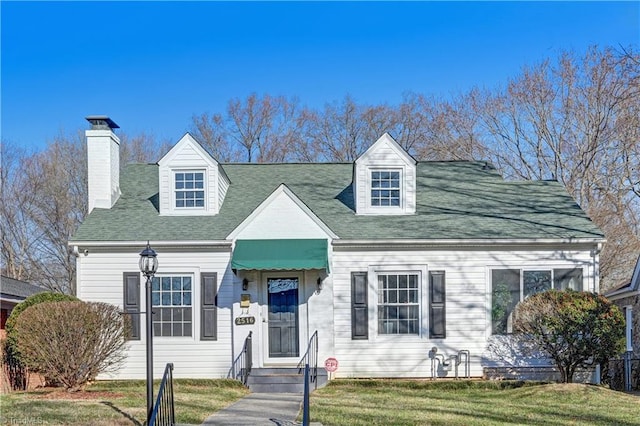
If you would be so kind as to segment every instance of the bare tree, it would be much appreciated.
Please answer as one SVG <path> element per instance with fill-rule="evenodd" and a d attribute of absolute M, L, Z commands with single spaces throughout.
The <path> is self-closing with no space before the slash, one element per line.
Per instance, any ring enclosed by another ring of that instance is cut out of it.
<path fill-rule="evenodd" d="M 224 117 L 218 113 L 214 114 L 202 113 L 204 114 L 192 116 L 192 131 L 194 136 L 217 161 L 224 162 L 238 161 L 241 157 L 241 152 L 230 142 L 227 129 L 225 125 Z"/>
<path fill-rule="evenodd" d="M 32 282 L 58 292 L 75 294 L 75 259 L 67 242 L 85 218 L 87 211 L 87 181 L 86 148 L 83 130 L 71 135 L 58 134 L 42 151 L 29 154 L 10 144 L 3 143 L 0 221 L 3 274 L 18 279 Z M 144 135 L 131 138 L 121 134 L 121 147 L 122 165 L 133 160 L 144 162 L 158 160 L 160 149 L 153 139 Z"/>
<path fill-rule="evenodd" d="M 510 178 L 533 179 L 556 179 L 562 182 L 576 200 L 605 232 L 608 242 L 602 255 L 603 268 L 602 273 L 604 288 L 615 283 L 614 270 L 629 271 L 637 254 L 640 236 L 639 216 L 640 198 L 636 190 L 638 186 L 638 141 L 640 93 L 640 69 L 636 53 L 621 54 L 610 48 L 600 49 L 593 47 L 582 58 L 565 51 L 556 62 L 546 61 L 536 66 L 527 68 L 516 78 L 510 81 L 504 90 L 499 90 L 489 95 L 482 104 L 480 133 L 489 151 L 490 159 Z"/>

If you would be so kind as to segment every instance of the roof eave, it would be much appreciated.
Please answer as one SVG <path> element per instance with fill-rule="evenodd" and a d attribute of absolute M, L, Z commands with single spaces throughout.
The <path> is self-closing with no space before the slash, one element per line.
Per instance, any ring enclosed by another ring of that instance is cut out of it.
<path fill-rule="evenodd" d="M 375 247 L 383 246 L 387 247 L 392 246 L 445 246 L 449 245 L 456 246 L 475 246 L 498 245 L 538 245 L 561 244 L 585 244 L 597 246 L 605 242 L 605 238 L 539 238 L 535 239 L 374 239 L 351 240 L 347 239 L 335 240 L 331 243 L 335 247 L 366 247 L 370 246 Z"/>

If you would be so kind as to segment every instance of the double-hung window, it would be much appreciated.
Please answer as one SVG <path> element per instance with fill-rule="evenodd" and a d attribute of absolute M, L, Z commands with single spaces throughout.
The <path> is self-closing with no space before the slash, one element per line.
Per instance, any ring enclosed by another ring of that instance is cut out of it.
<path fill-rule="evenodd" d="M 380 273 L 377 275 L 378 285 L 378 334 L 419 334 L 420 326 L 420 310 L 419 277 L 418 273 Z"/>
<path fill-rule="evenodd" d="M 401 172 L 398 170 L 373 170 L 371 173 L 371 207 L 401 207 Z"/>
<path fill-rule="evenodd" d="M 184 172 L 175 172 L 175 208 L 205 208 L 205 193 L 204 189 L 205 185 L 205 177 L 203 171 L 188 171 Z"/>
<path fill-rule="evenodd" d="M 492 302 L 492 333 L 497 334 L 512 333 L 512 314 L 517 304 L 531 295 L 552 289 L 563 290 L 569 289 L 579 291 L 583 291 L 583 277 L 581 268 L 546 269 L 542 268 L 533 268 L 529 269 L 495 269 L 491 270 Z"/>
<path fill-rule="evenodd" d="M 157 276 L 153 278 L 152 285 L 153 323 L 154 336 L 193 336 L 193 320 L 192 299 L 193 293 L 192 276 L 184 276 L 176 275 L 174 276 Z"/>

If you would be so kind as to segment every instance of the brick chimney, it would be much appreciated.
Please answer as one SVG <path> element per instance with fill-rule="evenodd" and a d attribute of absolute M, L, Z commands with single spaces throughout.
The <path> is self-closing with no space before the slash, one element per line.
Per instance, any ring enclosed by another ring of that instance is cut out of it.
<path fill-rule="evenodd" d="M 120 196 L 119 177 L 119 151 L 120 141 L 113 131 L 120 127 L 107 116 L 96 115 L 85 117 L 92 127 L 85 132 L 88 160 L 87 164 L 88 174 L 88 214 L 95 208 L 111 208 Z"/>

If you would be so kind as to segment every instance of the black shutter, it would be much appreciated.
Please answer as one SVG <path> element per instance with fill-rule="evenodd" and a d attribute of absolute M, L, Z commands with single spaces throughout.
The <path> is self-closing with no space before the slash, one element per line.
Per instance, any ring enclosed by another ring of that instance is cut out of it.
<path fill-rule="evenodd" d="M 200 340 L 217 340 L 217 273 L 201 273 L 201 327 Z"/>
<path fill-rule="evenodd" d="M 351 300 L 352 322 L 352 340 L 368 340 L 368 302 L 367 289 L 368 285 L 366 272 L 352 272 L 351 277 Z"/>
<path fill-rule="evenodd" d="M 445 271 L 431 271 L 429 274 L 429 338 L 446 338 L 446 314 L 445 303 L 446 299 L 445 282 Z"/>
<path fill-rule="evenodd" d="M 130 324 L 130 331 L 129 340 L 141 340 L 140 325 L 140 272 L 125 272 L 123 275 L 123 308 L 125 315 L 129 316 Z"/>

